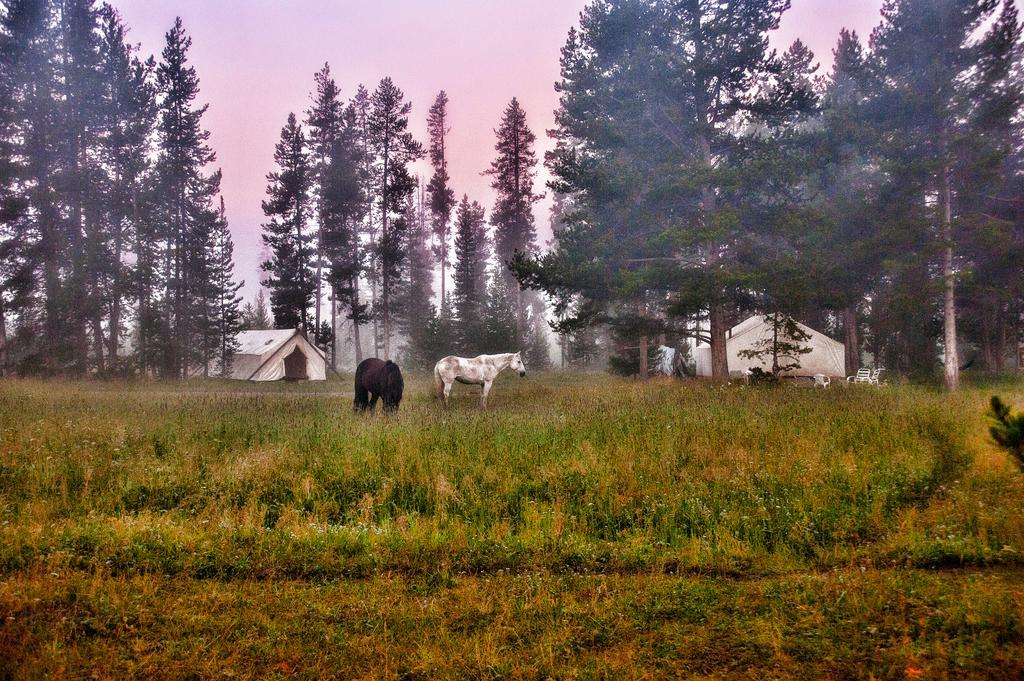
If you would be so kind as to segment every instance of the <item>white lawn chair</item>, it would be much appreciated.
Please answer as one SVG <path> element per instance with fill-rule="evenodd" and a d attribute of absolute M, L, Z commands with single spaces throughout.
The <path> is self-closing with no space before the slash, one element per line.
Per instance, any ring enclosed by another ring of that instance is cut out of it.
<path fill-rule="evenodd" d="M 870 377 L 868 382 L 873 385 L 880 385 L 880 375 L 884 370 L 884 368 L 876 368 L 871 372 Z"/>
<path fill-rule="evenodd" d="M 847 382 L 852 383 L 871 383 L 871 370 L 864 368 L 860 368 L 855 376 L 847 376 Z"/>
<path fill-rule="evenodd" d="M 831 381 L 830 377 L 824 374 L 818 373 L 813 376 L 814 388 L 819 388 L 826 389 L 830 387 Z"/>

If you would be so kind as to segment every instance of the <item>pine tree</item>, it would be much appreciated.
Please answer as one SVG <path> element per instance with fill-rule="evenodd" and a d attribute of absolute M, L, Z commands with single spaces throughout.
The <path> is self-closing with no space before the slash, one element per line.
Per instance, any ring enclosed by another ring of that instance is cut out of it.
<path fill-rule="evenodd" d="M 360 327 L 370 321 L 368 305 L 360 301 L 359 280 L 363 271 L 364 259 L 360 243 L 360 225 L 367 210 L 362 171 L 362 151 L 359 144 L 359 130 L 354 106 L 350 105 L 344 110 L 343 125 L 331 151 L 327 171 L 322 182 L 322 218 L 324 226 L 323 251 L 328 267 L 327 279 L 332 291 L 332 308 L 338 307 L 352 323 L 357 365 L 362 359 Z M 336 318 L 332 324 L 332 340 L 336 342 L 333 336 L 333 329 L 337 327 Z M 332 342 L 332 362 L 337 348 Z"/>
<path fill-rule="evenodd" d="M 415 188 L 415 181 L 409 171 L 409 165 L 423 156 L 422 146 L 413 139 L 408 127 L 411 104 L 404 101 L 404 94 L 387 76 L 380 83 L 370 100 L 371 106 L 366 123 L 372 163 L 372 183 L 380 219 L 380 235 L 376 249 L 378 274 L 380 283 L 379 315 L 382 327 L 383 354 L 385 359 L 391 358 L 392 318 L 391 302 L 405 256 L 403 231 L 407 225 L 406 220 L 398 221 L 397 217 L 403 216 L 407 198 Z"/>
<path fill-rule="evenodd" d="M 583 328 L 563 335 L 565 339 L 565 360 L 567 367 L 575 369 L 590 369 L 596 366 L 601 352 L 601 348 L 596 337 L 595 329 Z"/>
<path fill-rule="evenodd" d="M 272 323 L 263 288 L 262 285 L 258 290 L 257 294 L 253 302 L 247 302 L 242 309 L 240 330 L 263 330 L 271 327 Z"/>
<path fill-rule="evenodd" d="M 406 337 L 405 360 L 410 366 L 420 369 L 429 369 L 438 358 L 436 348 L 441 339 L 437 335 L 441 328 L 430 324 L 438 314 L 433 301 L 433 254 L 430 246 L 431 226 L 422 185 L 416 202 L 411 195 L 407 204 L 406 215 L 410 216 L 404 235 L 406 260 L 400 287 L 398 291 L 396 310 L 400 313 L 400 329 Z"/>
<path fill-rule="evenodd" d="M 314 180 L 311 193 L 316 197 L 317 215 L 315 273 L 316 289 L 314 304 L 314 328 L 319 329 L 321 325 L 323 271 L 324 267 L 324 234 L 325 226 L 324 203 L 324 181 L 329 168 L 330 159 L 338 142 L 342 127 L 343 107 L 340 98 L 340 91 L 331 75 L 329 65 L 325 63 L 321 70 L 314 75 L 315 91 L 312 96 L 313 105 L 307 113 L 306 125 L 309 130 L 309 146 Z"/>
<path fill-rule="evenodd" d="M 497 141 L 495 147 L 497 155 L 487 173 L 493 177 L 491 186 L 498 194 L 491 215 L 491 222 L 495 226 L 494 249 L 506 286 L 514 298 L 518 331 L 521 337 L 526 331 L 528 301 L 520 289 L 513 272 L 507 266 L 518 253 L 529 255 L 537 251 L 535 223 L 532 206 L 543 197 L 533 192 L 533 184 L 536 174 L 535 136 L 527 125 L 526 116 L 517 99 L 513 98 L 503 113 L 500 124 L 496 131 Z"/>
<path fill-rule="evenodd" d="M 202 332 L 201 319 L 209 307 L 200 294 L 206 277 L 206 260 L 203 255 L 209 233 L 213 197 L 219 193 L 220 172 L 205 174 L 204 169 L 215 160 L 215 154 L 208 144 L 209 133 L 202 128 L 201 120 L 207 109 L 206 105 L 193 107 L 199 92 L 199 79 L 187 56 L 192 40 L 186 35 L 181 19 L 177 18 L 167 35 L 161 61 L 156 70 L 157 85 L 160 96 L 157 131 L 159 153 L 156 163 L 156 221 L 163 254 L 162 348 L 160 370 L 164 375 L 184 377 L 190 369 L 191 349 L 197 345 L 194 341 Z"/>
<path fill-rule="evenodd" d="M 792 317 L 778 312 L 774 312 L 764 316 L 765 321 L 771 328 L 771 334 L 755 342 L 750 349 L 743 350 L 738 353 L 741 358 L 763 360 L 771 358 L 770 373 L 776 378 L 782 373 L 800 368 L 799 356 L 813 351 L 806 343 L 811 337 Z"/>
<path fill-rule="evenodd" d="M 280 329 L 297 328 L 310 335 L 314 332 L 308 312 L 314 298 L 316 284 L 313 266 L 314 248 L 307 230 L 307 222 L 309 215 L 309 195 L 312 176 L 305 136 L 294 114 L 290 113 L 275 149 L 274 158 L 279 170 L 268 174 L 268 199 L 263 202 L 263 211 L 269 221 L 263 224 L 263 242 L 271 251 L 271 259 L 262 263 L 262 269 L 269 274 L 266 284 L 270 292 L 270 302 L 275 326 Z"/>
<path fill-rule="evenodd" d="M 480 353 L 491 354 L 520 351 L 520 338 L 516 313 L 516 302 L 503 271 L 497 270 L 492 272 L 483 311 L 482 319 L 483 332 L 480 344 Z"/>
<path fill-rule="evenodd" d="M 364 85 L 360 84 L 350 104 L 355 116 L 354 120 L 359 161 L 359 176 L 367 204 L 364 216 L 363 234 L 365 242 L 365 276 L 370 287 L 370 298 L 369 307 L 372 325 L 373 339 L 372 355 L 378 356 L 383 346 L 378 312 L 379 276 L 379 264 L 378 251 L 379 225 L 376 221 L 376 193 L 374 189 L 375 168 L 373 147 L 370 138 L 369 121 L 372 104 L 370 93 Z M 361 350 L 357 345 L 357 356 L 361 354 Z"/>
<path fill-rule="evenodd" d="M 826 82 L 820 128 L 815 131 L 817 175 L 810 185 L 818 187 L 817 206 L 821 210 L 815 228 L 807 232 L 813 242 L 803 244 L 818 263 L 822 282 L 827 281 L 831 299 L 827 302 L 842 318 L 846 373 L 853 376 L 860 367 L 860 346 L 858 328 L 858 311 L 879 271 L 886 250 L 881 247 L 877 227 L 881 224 L 879 188 L 885 185 L 878 164 L 872 163 L 877 145 L 876 127 L 869 118 L 868 110 L 872 88 L 871 76 L 861 43 L 856 33 L 843 29 L 833 53 L 833 69 Z"/>
<path fill-rule="evenodd" d="M 65 318 L 72 343 L 75 372 L 83 372 L 94 365 L 101 374 L 105 371 L 102 319 L 106 298 L 101 276 L 109 264 L 108 241 L 102 214 L 103 198 L 103 170 L 97 163 L 100 135 L 104 127 L 101 91 L 99 18 L 99 8 L 94 0 L 67 0 L 57 5 L 59 15 L 56 27 L 62 91 L 60 101 L 62 142 L 58 158 L 60 197 L 65 206 L 66 273 L 61 313 Z"/>
<path fill-rule="evenodd" d="M 227 377 L 231 375 L 232 358 L 238 348 L 237 336 L 242 327 L 242 316 L 239 306 L 242 300 L 238 293 L 245 282 L 234 283 L 233 241 L 228 227 L 223 198 L 221 196 L 219 210 L 210 232 L 208 246 L 208 260 L 210 267 L 209 319 L 216 352 L 214 364 L 220 368 L 220 376 Z"/>
<path fill-rule="evenodd" d="M 72 336 L 64 321 L 61 308 L 63 292 L 61 262 L 65 261 L 66 251 L 57 184 L 58 168 L 57 160 L 61 137 L 59 127 L 61 117 L 57 97 L 58 86 L 57 31 L 51 30 L 56 18 L 56 11 L 51 3 L 31 0 L 10 3 L 5 16 L 5 34 L 11 36 L 12 85 L 17 103 L 12 130 L 12 139 L 19 141 L 17 151 L 22 161 L 21 176 L 27 187 L 22 196 L 36 216 L 19 227 L 16 238 L 21 243 L 26 259 L 24 266 L 29 278 L 38 280 L 38 287 L 21 312 L 36 323 L 25 331 L 35 340 L 25 345 L 26 369 L 50 373 L 61 371 L 73 362 L 68 341 Z"/>
<path fill-rule="evenodd" d="M 1024 413 L 1019 412 L 1013 415 L 1010 406 L 1006 404 L 997 396 L 993 395 L 990 401 L 990 410 L 987 415 L 990 421 L 989 432 L 994 442 L 1009 453 L 1020 469 L 1024 472 Z"/>
<path fill-rule="evenodd" d="M 458 352 L 472 357 L 482 352 L 482 340 L 484 336 L 484 309 L 487 299 L 487 267 L 489 251 L 484 209 L 475 200 L 471 203 L 465 194 L 456 211 L 456 229 L 454 242 L 453 295 L 453 308 L 458 334 L 455 340 Z"/>
<path fill-rule="evenodd" d="M 147 367 L 150 328 L 149 315 L 153 303 L 156 256 L 147 213 L 149 156 L 156 113 L 155 90 L 151 81 L 156 63 L 151 57 L 143 63 L 136 54 L 138 49 L 126 44 L 126 29 L 116 11 L 105 5 L 102 15 L 101 71 L 106 85 L 105 95 L 106 135 L 104 142 L 104 161 L 109 169 L 109 181 L 105 194 L 110 243 L 109 282 L 109 310 L 107 350 L 111 362 L 118 358 L 124 326 L 124 304 L 134 299 L 138 321 L 138 343 L 139 369 L 144 372 Z M 126 260 L 128 253 L 134 253 L 135 267 L 131 268 Z"/>
<path fill-rule="evenodd" d="M 549 346 L 546 329 L 547 325 L 544 316 L 544 307 L 538 299 L 530 308 L 527 326 L 527 334 L 522 343 L 524 358 L 532 370 L 542 370 L 550 368 L 551 364 Z"/>
<path fill-rule="evenodd" d="M 18 83 L 17 72 L 25 45 L 18 42 L 24 36 L 15 29 L 24 9 L 13 2 L 7 12 L 0 20 L 0 115 L 0 377 L 6 377 L 14 368 L 9 348 L 8 318 L 12 313 L 18 315 L 28 308 L 29 295 L 32 290 L 32 258 L 29 249 L 32 244 L 28 236 L 27 203 L 17 182 L 25 173 L 25 168 L 13 157 L 18 145 L 15 139 L 18 108 L 17 87 Z"/>
<path fill-rule="evenodd" d="M 447 137 L 450 130 L 447 111 L 448 98 L 443 89 L 437 96 L 428 114 L 429 156 L 434 173 L 427 187 L 429 198 L 433 233 L 435 244 L 434 254 L 441 266 L 440 290 L 442 315 L 447 315 L 447 270 L 449 259 L 449 247 L 451 215 L 456 203 L 455 194 L 449 185 L 450 179 L 447 168 Z"/>

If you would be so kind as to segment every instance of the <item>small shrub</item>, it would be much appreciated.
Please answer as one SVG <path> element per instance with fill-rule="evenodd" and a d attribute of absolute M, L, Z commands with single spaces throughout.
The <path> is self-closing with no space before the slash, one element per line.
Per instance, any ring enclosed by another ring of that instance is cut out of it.
<path fill-rule="evenodd" d="M 993 440 L 1010 454 L 1020 468 L 1024 472 L 1024 413 L 1012 414 L 1010 406 L 1006 404 L 997 396 L 993 395 L 990 404 L 990 410 L 988 414 L 991 423 L 989 431 Z"/>

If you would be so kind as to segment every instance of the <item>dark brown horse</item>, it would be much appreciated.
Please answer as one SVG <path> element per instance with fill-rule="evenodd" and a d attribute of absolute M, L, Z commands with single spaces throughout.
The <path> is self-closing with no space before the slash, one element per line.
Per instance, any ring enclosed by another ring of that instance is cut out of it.
<path fill-rule="evenodd" d="M 374 410 L 378 399 L 383 398 L 383 409 L 385 413 L 397 412 L 403 393 L 404 383 L 400 369 L 394 362 L 381 360 L 376 358 L 368 358 L 358 365 L 355 375 L 355 392 L 354 407 L 356 411 Z"/>

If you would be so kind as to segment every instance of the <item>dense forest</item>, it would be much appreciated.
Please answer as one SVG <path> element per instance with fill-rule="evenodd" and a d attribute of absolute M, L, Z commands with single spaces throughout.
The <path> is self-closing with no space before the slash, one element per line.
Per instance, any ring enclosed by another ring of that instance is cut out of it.
<path fill-rule="evenodd" d="M 242 307 L 233 273 L 233 245 L 219 188 L 221 175 L 203 123 L 199 76 L 187 57 L 191 43 L 180 19 L 169 29 L 160 59 L 144 58 L 125 40 L 126 28 L 114 8 L 88 0 L 20 0 L 3 4 L 0 53 L 3 165 L 0 169 L 0 371 L 18 373 L 185 376 L 227 371 L 238 331 L 245 328 L 300 328 L 336 358 L 339 330 L 345 328 L 357 361 L 365 351 L 423 368 L 445 354 L 525 349 L 533 367 L 547 366 L 548 352 L 541 299 L 520 290 L 505 263 L 517 252 L 538 252 L 534 217 L 535 139 L 514 97 L 498 124 L 492 186 L 497 197 L 489 232 L 482 206 L 464 195 L 459 203 L 447 172 L 448 99 L 442 90 L 428 111 L 430 139 L 426 148 L 408 132 L 412 106 L 392 79 L 384 77 L 372 93 L 360 84 L 345 101 L 326 64 L 314 77 L 311 101 L 303 116 L 289 115 L 273 152 L 264 210 L 265 279 L 257 300 Z M 413 174 L 412 164 L 427 155 L 433 172 L 428 182 Z M 442 267 L 440 306 L 435 304 L 435 262 Z"/>
<path fill-rule="evenodd" d="M 562 50 L 555 151 L 548 160 L 562 212 L 555 248 L 543 255 L 518 254 L 513 267 L 522 282 L 553 297 L 559 328 L 583 352 L 591 352 L 593 328 L 604 324 L 636 356 L 654 334 L 695 337 L 710 344 L 714 376 L 728 376 L 725 341 L 728 327 L 752 312 L 796 318 L 845 339 L 848 374 L 856 370 L 863 355 L 899 374 L 930 378 L 944 362 L 946 386 L 956 388 L 961 366 L 974 365 L 993 370 L 1007 367 L 1021 337 L 1024 306 L 1024 240 L 1021 129 L 1021 27 L 1013 0 L 887 0 L 867 46 L 852 31 L 839 34 L 831 72 L 820 76 L 814 55 L 799 40 L 781 54 L 769 48 L 768 37 L 789 5 L 787 0 L 670 1 L 648 0 L 597 0 L 589 5 Z"/>
<path fill-rule="evenodd" d="M 535 139 L 520 103 L 513 97 L 496 128 L 495 158 L 487 173 L 496 196 L 488 231 L 485 208 L 465 195 L 458 201 L 448 172 L 449 96 L 441 90 L 427 112 L 428 144 L 417 142 L 409 131 L 412 105 L 392 79 L 384 77 L 372 92 L 360 84 L 346 102 L 327 64 L 314 76 L 310 104 L 303 120 L 289 113 L 274 152 L 276 168 L 269 176 L 262 238 L 270 257 L 262 264 L 272 318 L 278 327 L 303 329 L 335 358 L 344 343 L 357 363 L 365 354 L 398 359 L 408 366 L 425 370 L 447 354 L 471 355 L 522 348 L 533 367 L 544 368 L 549 362 L 544 305 L 538 295 L 522 290 L 508 264 L 517 252 L 537 254 L 538 248 L 533 205 L 542 197 L 534 192 L 536 169 Z M 413 173 L 413 165 L 425 156 L 432 172 L 426 181 Z"/>
<path fill-rule="evenodd" d="M 22 373 L 77 374 L 137 373 L 182 376 L 204 371 L 230 355 L 240 320 L 238 284 L 233 281 L 233 246 L 219 193 L 221 176 L 201 120 L 207 107 L 198 104 L 199 78 L 187 59 L 191 42 L 179 20 L 167 33 L 160 59 L 144 59 L 125 41 L 126 29 L 114 9 L 89 2 L 50 2 L 27 0 L 6 3 L 0 35 L 0 142 L 3 146 L 0 192 L 3 207 L 0 234 L 0 367 Z"/>
<path fill-rule="evenodd" d="M 729 327 L 754 312 L 797 319 L 843 339 L 850 374 L 867 358 L 895 373 L 928 379 L 944 367 L 946 385 L 955 389 L 963 365 L 995 370 L 1011 366 L 1024 331 L 1024 151 L 1021 144 L 1021 27 L 1013 0 L 887 0 L 868 43 L 845 29 L 838 37 L 829 73 L 800 40 L 780 53 L 768 41 L 789 4 L 786 0 L 593 0 L 563 47 L 553 151 L 544 160 L 550 173 L 552 248 L 541 250 L 534 215 L 540 198 L 536 137 L 518 100 L 512 97 L 495 127 L 494 160 L 486 170 L 496 197 L 489 208 L 452 186 L 449 101 L 444 90 L 424 109 L 429 139 L 417 141 L 409 130 L 414 107 L 391 77 L 343 93 L 327 64 L 312 76 L 309 102 L 296 102 L 267 158 L 263 282 L 257 300 L 242 306 L 214 151 L 204 128 L 199 76 L 189 61 L 190 40 L 180 19 L 170 28 L 158 59 L 126 42 L 126 28 L 114 8 L 88 0 L 6 0 L 0 8 L 0 371 L 10 373 L 184 376 L 220 373 L 229 367 L 237 333 L 242 328 L 301 328 L 337 361 L 344 345 L 355 361 L 374 354 L 422 369 L 443 355 L 522 349 L 531 368 L 547 366 L 550 324 L 566 366 L 641 371 L 660 341 L 685 348 L 695 340 L 710 344 L 714 376 L 729 376 L 724 343 Z"/>

